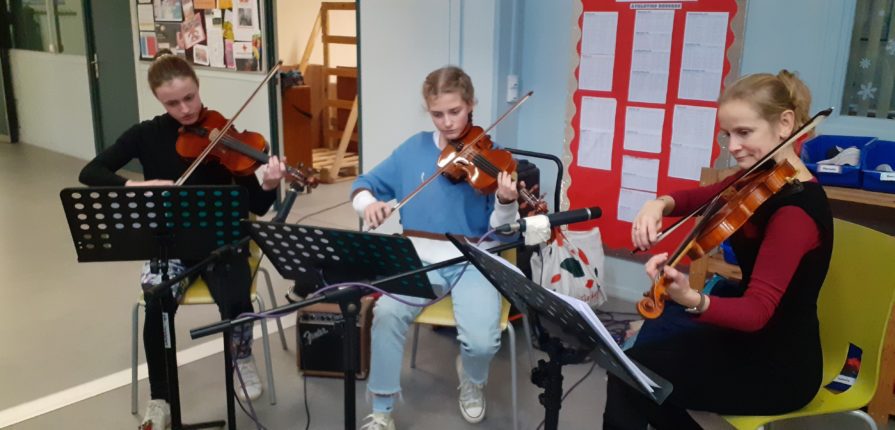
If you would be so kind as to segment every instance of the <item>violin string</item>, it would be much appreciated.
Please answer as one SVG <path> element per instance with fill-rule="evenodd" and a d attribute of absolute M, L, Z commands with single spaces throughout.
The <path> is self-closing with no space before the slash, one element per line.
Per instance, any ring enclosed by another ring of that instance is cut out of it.
<path fill-rule="evenodd" d="M 243 142 L 229 135 L 226 135 L 221 138 L 221 142 L 232 145 L 229 147 L 240 153 L 257 161 L 265 164 L 269 161 L 269 157 L 265 152 L 257 151 L 265 156 L 263 159 L 259 159 L 251 154 L 246 152 L 240 151 L 236 145 L 241 145 L 246 146 Z M 292 175 L 298 178 L 306 179 L 306 174 L 291 166 L 286 165 L 286 170 Z"/>

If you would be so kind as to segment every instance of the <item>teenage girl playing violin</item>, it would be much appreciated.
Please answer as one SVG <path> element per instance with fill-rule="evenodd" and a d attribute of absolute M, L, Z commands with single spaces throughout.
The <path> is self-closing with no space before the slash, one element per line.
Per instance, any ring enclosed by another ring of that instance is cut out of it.
<path fill-rule="evenodd" d="M 794 166 L 803 188 L 784 189 L 766 201 L 730 239 L 743 275 L 742 282 L 725 292 L 724 296 L 707 296 L 690 288 L 688 276 L 672 267 L 664 267 L 669 302 L 660 318 L 646 321 L 628 355 L 671 382 L 675 388 L 661 407 L 610 374 L 603 429 L 646 429 L 648 424 L 657 429 L 683 429 L 700 428 L 686 409 L 737 415 L 765 415 L 786 413 L 805 406 L 814 396 L 821 385 L 822 365 L 816 302 L 829 265 L 833 238 L 832 216 L 824 191 L 790 146 L 774 157 L 777 164 L 785 160 Z M 744 77 L 725 90 L 719 100 L 718 118 L 721 134 L 740 169 L 747 169 L 807 121 L 811 95 L 805 84 L 785 69 L 776 75 L 757 74 Z M 678 216 L 692 212 L 733 180 L 733 176 L 721 183 L 665 195 L 644 204 L 633 223 L 631 235 L 634 246 L 648 250 L 656 241 L 664 216 Z M 653 280 L 660 275 L 668 253 L 654 255 L 646 264 L 646 271 Z"/>
<path fill-rule="evenodd" d="M 190 164 L 190 160 L 184 160 L 175 149 L 180 127 L 197 123 L 204 108 L 200 98 L 198 78 L 188 62 L 162 49 L 148 70 L 148 83 L 154 94 L 167 112 L 129 128 L 113 145 L 87 164 L 80 173 L 79 181 L 90 186 L 172 186 Z M 144 345 L 149 374 L 151 397 L 144 414 L 142 429 L 163 429 L 170 423 L 170 407 L 167 402 L 168 388 L 165 370 L 161 310 L 156 301 L 146 303 L 146 317 L 144 325 Z M 284 173 L 284 164 L 272 155 L 259 182 L 255 175 L 235 176 L 222 166 L 212 161 L 199 166 L 186 183 L 188 185 L 240 185 L 248 189 L 251 212 L 262 216 L 270 207 L 276 198 L 276 190 Z M 253 310 L 250 298 L 251 275 L 246 255 L 235 255 L 202 274 L 218 306 L 222 319 L 229 319 Z M 251 353 L 252 333 L 251 323 L 234 329 L 232 340 L 239 370 L 250 398 L 254 399 L 260 396 L 262 387 Z M 144 181 L 130 180 L 117 174 L 118 170 L 135 158 L 143 168 Z M 160 276 L 151 274 L 147 263 L 144 267 L 141 281 L 145 284 L 160 284 Z M 172 261 L 169 275 L 174 276 L 191 263 Z M 239 377 L 234 379 L 238 396 L 244 397 Z"/>
<path fill-rule="evenodd" d="M 475 102 L 473 86 L 470 77 L 459 68 L 449 66 L 431 72 L 423 82 L 422 95 L 436 130 L 417 133 L 406 140 L 384 161 L 355 181 L 352 188 L 353 206 L 367 226 L 374 228 L 380 225 L 391 212 L 390 199 L 401 200 L 437 170 L 436 162 L 449 140 L 460 139 L 470 123 Z M 496 194 L 482 194 L 465 182 L 455 183 L 441 175 L 399 210 L 404 234 L 409 236 L 424 263 L 433 263 L 461 255 L 458 250 L 443 238 L 445 232 L 478 238 L 495 226 L 514 221 L 518 215 L 516 183 L 509 174 L 502 172 L 498 174 Z M 501 302 L 498 292 L 473 266 L 468 266 L 451 294 L 461 347 L 455 364 L 459 380 L 459 406 L 461 414 L 468 422 L 476 423 L 484 419 L 486 406 L 483 389 L 488 377 L 489 364 L 500 345 L 499 319 Z M 374 308 L 371 369 L 368 388 L 372 396 L 373 411 L 362 428 L 368 430 L 393 430 L 396 425 L 390 414 L 401 391 L 400 380 L 403 353 L 407 329 L 421 309 L 400 303 L 388 297 L 380 297 Z M 457 265 L 427 273 L 436 291 L 461 276 L 461 266 Z M 426 301 L 405 297 L 411 301 Z"/>

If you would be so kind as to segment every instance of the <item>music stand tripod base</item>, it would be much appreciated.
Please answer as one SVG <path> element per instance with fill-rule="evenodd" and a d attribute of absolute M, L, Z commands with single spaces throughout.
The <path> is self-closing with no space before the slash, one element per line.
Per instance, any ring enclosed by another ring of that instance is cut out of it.
<path fill-rule="evenodd" d="M 349 282 L 362 282 L 372 284 L 391 293 L 433 299 L 435 295 L 427 276 L 419 272 L 422 264 L 410 240 L 401 236 L 370 233 L 310 226 L 258 221 L 245 221 L 249 233 L 284 278 L 294 281 L 305 288 L 319 289 L 327 285 Z M 337 302 L 342 310 L 341 331 L 343 338 L 344 402 L 345 430 L 356 430 L 355 384 L 358 339 L 355 328 L 360 307 L 360 298 L 373 291 L 357 288 L 344 288 L 327 293 L 328 301 Z M 412 272 L 404 276 L 400 276 L 406 272 Z"/>

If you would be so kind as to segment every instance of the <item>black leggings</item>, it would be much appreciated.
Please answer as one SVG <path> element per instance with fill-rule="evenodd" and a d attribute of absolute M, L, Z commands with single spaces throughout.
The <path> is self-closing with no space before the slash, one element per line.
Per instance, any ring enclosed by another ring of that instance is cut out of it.
<path fill-rule="evenodd" d="M 232 319 L 242 313 L 253 311 L 250 295 L 252 277 L 247 259 L 242 254 L 226 257 L 212 266 L 201 274 L 218 306 L 222 319 Z M 154 300 L 146 303 L 145 321 L 143 331 L 143 341 L 149 376 L 151 399 L 167 399 L 169 392 L 165 361 L 165 354 L 161 304 Z M 251 353 L 249 345 L 247 351 L 240 351 L 239 355 L 247 355 Z M 251 324 L 247 324 L 248 335 L 251 336 Z M 240 336 L 234 335 L 234 340 Z"/>

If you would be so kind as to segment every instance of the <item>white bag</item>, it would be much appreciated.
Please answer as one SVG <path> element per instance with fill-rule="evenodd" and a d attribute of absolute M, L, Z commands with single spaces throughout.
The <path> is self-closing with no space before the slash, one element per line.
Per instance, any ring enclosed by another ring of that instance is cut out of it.
<path fill-rule="evenodd" d="M 542 286 L 562 294 L 582 300 L 593 308 L 605 302 L 606 298 L 602 285 L 604 263 L 605 257 L 599 228 L 596 227 L 589 231 L 566 231 L 556 235 L 556 239 L 550 243 L 541 246 L 540 255 L 534 253 L 531 258 L 532 278 Z"/>

